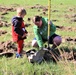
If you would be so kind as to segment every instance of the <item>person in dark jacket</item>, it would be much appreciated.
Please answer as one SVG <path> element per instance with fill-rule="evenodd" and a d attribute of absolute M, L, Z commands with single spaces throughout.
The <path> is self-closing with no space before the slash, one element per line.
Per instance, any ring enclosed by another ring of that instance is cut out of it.
<path fill-rule="evenodd" d="M 26 39 L 27 33 L 28 33 L 26 29 L 25 28 L 24 22 L 23 19 L 26 14 L 26 10 L 23 8 L 18 8 L 17 11 L 17 15 L 12 18 L 12 35 L 13 41 L 17 43 L 18 46 L 17 49 L 16 57 L 18 58 L 21 57 L 21 53 L 23 49 L 24 38 L 25 39 Z"/>

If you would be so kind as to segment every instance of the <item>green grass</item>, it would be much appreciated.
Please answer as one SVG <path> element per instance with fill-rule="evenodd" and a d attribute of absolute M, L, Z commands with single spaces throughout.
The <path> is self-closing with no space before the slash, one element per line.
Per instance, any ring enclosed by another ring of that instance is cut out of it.
<path fill-rule="evenodd" d="M 51 63 L 47 63 L 45 62 L 41 64 L 40 65 L 36 63 L 35 65 L 34 63 L 34 65 L 28 62 L 26 58 L 20 59 L 6 59 L 4 56 L 0 61 L 1 65 L 0 66 L 1 71 L 0 69 L 0 75 L 12 75 L 10 74 L 15 75 L 35 75 L 33 74 L 38 75 L 42 75 L 46 74 L 51 75 L 53 74 L 58 75 L 75 75 L 76 74 L 75 69 L 75 65 L 70 63 L 66 61 L 62 61 L 57 64 L 57 65 L 52 62 Z"/>
<path fill-rule="evenodd" d="M 16 59 L 14 55 L 12 58 L 1 57 L 0 60 L 0 75 L 76 75 L 76 65 L 72 62 L 68 62 L 67 60 L 63 61 L 63 60 L 58 62 L 57 64 L 53 63 L 52 61 L 47 63 L 48 62 L 44 62 L 40 64 L 37 64 L 37 63 L 33 65 L 34 64 L 29 63 L 26 57 L 24 57 L 20 59 Z M 68 27 L 68 26 L 75 27 L 76 27 L 76 22 L 72 22 L 72 23 L 70 22 L 71 18 L 65 18 L 66 13 L 68 15 L 72 15 L 76 13 L 76 9 L 75 6 L 76 8 L 76 0 L 51 0 L 52 2 L 51 1 L 52 6 L 51 4 L 51 9 L 52 11 L 54 10 L 58 10 L 58 12 L 52 12 L 51 11 L 51 20 L 59 20 L 55 22 L 54 21 L 52 22 L 56 25 Z M 31 45 L 31 43 L 32 39 L 34 38 L 33 29 L 33 25 L 32 21 L 30 22 L 27 21 L 27 18 L 31 18 L 35 15 L 40 15 L 41 12 L 42 14 L 42 10 L 41 8 L 39 13 L 38 10 L 39 9 L 30 9 L 30 7 L 35 5 L 38 4 L 42 5 L 46 7 L 48 6 L 48 1 L 46 0 L 17 0 L 19 1 L 13 0 L 0 0 L 0 6 L 12 7 L 17 8 L 15 7 L 20 7 L 20 6 L 25 8 L 27 12 L 27 14 L 24 19 L 25 21 L 25 23 L 31 23 L 31 25 L 30 26 L 25 29 L 27 29 L 29 33 L 27 39 L 25 41 L 25 45 L 26 45 L 30 44 Z M 4 35 L 0 36 L 0 42 L 10 40 L 12 40 L 11 33 L 11 25 L 8 27 L 0 27 L 0 30 L 6 30 L 8 33 Z M 65 36 L 71 37 L 72 37 L 72 38 L 76 36 L 76 32 L 74 31 L 73 31 L 57 30 L 56 33 L 60 35 L 62 37 L 67 37 Z M 65 51 L 70 50 L 72 48 L 74 50 L 76 50 L 75 44 L 73 44 L 70 42 L 67 42 L 63 43 L 58 47 L 61 48 L 65 49 Z M 12 12 L 8 11 L 8 14 L 3 16 L 5 17 L 1 20 L 8 21 L 6 22 L 11 23 L 11 18 L 16 15 L 16 12 Z M 28 46 L 24 48 L 24 50 L 28 50 L 32 48 L 31 46 L 30 46 Z M 74 11 L 69 11 L 70 8 L 73 9 L 75 8 L 75 9 Z M 46 15 L 41 15 L 41 16 L 45 17 L 49 17 Z M 3 12 L 0 12 L 0 16 L 1 14 Z M 48 12 L 45 13 L 48 14 Z"/>
<path fill-rule="evenodd" d="M 42 0 L 36 0 L 38 1 L 34 0 L 32 1 L 28 0 L 24 1 L 26 0 L 18 0 L 17 2 L 14 0 L 11 1 L 7 0 L 6 1 L 2 0 L 4 1 L 0 0 L 0 4 L 2 5 L 6 5 L 9 6 L 15 4 L 16 5 L 17 4 L 21 6 L 25 6 L 29 5 L 29 6 L 37 4 L 40 4 L 40 2 L 42 6 L 43 5 L 48 4 L 47 0 L 43 1 L 45 0 L 40 1 Z"/>

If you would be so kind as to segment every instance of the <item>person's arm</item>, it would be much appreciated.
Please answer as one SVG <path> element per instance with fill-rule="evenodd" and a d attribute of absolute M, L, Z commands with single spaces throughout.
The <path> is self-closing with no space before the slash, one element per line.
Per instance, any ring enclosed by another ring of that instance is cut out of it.
<path fill-rule="evenodd" d="M 56 31 L 56 27 L 50 20 L 50 24 L 51 26 L 50 27 L 52 32 L 55 32 Z"/>
<path fill-rule="evenodd" d="M 42 38 L 38 31 L 38 28 L 35 27 L 34 29 L 34 33 L 37 40 L 37 42 L 39 46 L 39 47 L 43 47 L 43 43 Z"/>
<path fill-rule="evenodd" d="M 48 22 L 50 26 L 50 30 L 53 32 L 57 31 L 56 30 L 56 27 L 52 22 L 51 20 L 49 23 L 48 18 L 44 18 L 46 24 L 48 25 Z"/>

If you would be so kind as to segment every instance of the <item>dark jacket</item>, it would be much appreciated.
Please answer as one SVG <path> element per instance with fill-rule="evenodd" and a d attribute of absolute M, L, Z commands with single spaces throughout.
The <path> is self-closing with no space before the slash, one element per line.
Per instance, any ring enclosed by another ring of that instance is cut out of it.
<path fill-rule="evenodd" d="M 19 38 L 25 34 L 23 33 L 27 33 L 27 31 L 26 31 L 24 23 L 22 18 L 20 17 L 13 17 L 12 20 L 12 33 L 13 41 L 15 42 L 21 39 Z"/>

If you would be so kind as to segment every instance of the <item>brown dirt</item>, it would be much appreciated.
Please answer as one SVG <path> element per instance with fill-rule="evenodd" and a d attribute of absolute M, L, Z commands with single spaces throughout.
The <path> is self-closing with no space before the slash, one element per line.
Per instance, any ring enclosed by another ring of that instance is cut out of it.
<path fill-rule="evenodd" d="M 10 54 L 13 55 L 13 54 L 17 49 L 16 50 L 16 45 L 11 41 L 8 41 L 4 42 L 0 42 L 0 47 L 1 45 L 0 50 L 0 56 L 5 55 L 9 56 L 8 55 L 10 56 Z"/>
<path fill-rule="evenodd" d="M 7 21 L 0 20 L 0 27 L 8 27 L 12 24 L 7 22 Z M 1 18 L 1 17 L 0 16 L 0 18 Z"/>
<path fill-rule="evenodd" d="M 76 13 L 75 13 L 71 15 L 69 14 L 65 14 L 64 17 L 71 20 L 69 21 L 70 23 L 75 22 L 76 22 Z"/>
<path fill-rule="evenodd" d="M 51 12 L 60 12 L 58 10 L 54 10 Z"/>
<path fill-rule="evenodd" d="M 47 7 L 39 4 L 37 4 L 35 5 L 30 7 L 30 9 L 43 9 L 43 11 L 47 11 L 48 10 Z"/>
<path fill-rule="evenodd" d="M 12 12 L 16 10 L 16 9 L 12 7 L 8 7 L 0 6 L 0 12 L 4 12 L 7 11 L 5 12 L 11 11 Z"/>
<path fill-rule="evenodd" d="M 72 31 L 76 32 L 76 28 L 75 27 L 67 26 L 69 27 L 60 26 L 56 26 L 58 30 L 64 31 L 68 31 L 66 32 Z M 72 37 L 64 36 L 66 37 L 62 37 L 62 40 L 64 43 L 68 41 L 71 42 L 76 43 L 76 37 Z"/>
<path fill-rule="evenodd" d="M 10 14 L 8 13 L 9 11 L 13 12 L 17 9 L 13 7 L 10 7 L 0 6 L 0 13 L 1 11 L 0 20 L 0 27 L 6 26 L 6 27 L 10 26 L 11 23 L 6 22 L 8 21 L 6 21 L 1 20 L 5 18 L 4 15 Z"/>
<path fill-rule="evenodd" d="M 67 27 L 61 26 L 57 26 L 56 25 L 57 29 L 64 31 L 76 31 L 76 28 L 74 27 L 69 26 Z"/>
<path fill-rule="evenodd" d="M 41 11 L 40 15 L 44 15 L 47 16 L 46 12 L 48 11 L 47 6 L 43 6 L 39 4 L 37 4 L 35 5 L 30 7 L 30 9 L 38 9 L 38 11 L 39 13 L 42 9 L 42 13 Z"/>
<path fill-rule="evenodd" d="M 0 36 L 7 33 L 7 31 L 4 31 L 0 30 Z"/>
<path fill-rule="evenodd" d="M 28 18 L 27 21 L 31 21 L 31 18 Z"/>
<path fill-rule="evenodd" d="M 51 52 L 46 52 L 44 56 L 44 59 L 47 61 L 52 61 L 56 62 L 60 60 L 68 60 L 72 61 L 72 60 L 76 61 L 76 51 L 62 51 L 62 49 L 60 54 L 59 50 L 54 50 L 50 53 Z M 52 54 L 51 55 L 51 53 L 52 53 Z"/>
<path fill-rule="evenodd" d="M 62 37 L 62 42 L 65 43 L 67 42 L 72 44 L 76 44 L 76 37 L 71 37 L 65 36 L 67 37 Z"/>

